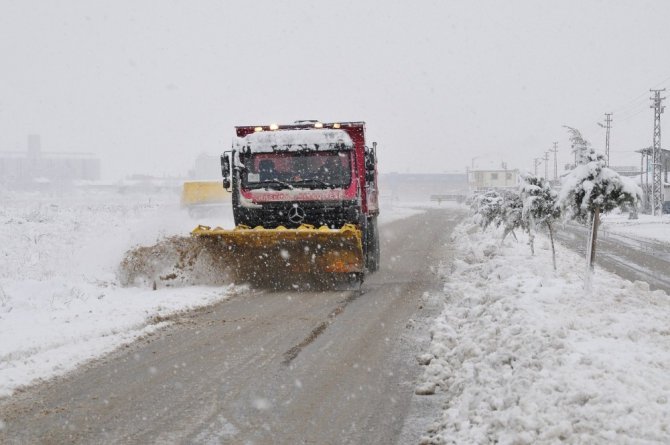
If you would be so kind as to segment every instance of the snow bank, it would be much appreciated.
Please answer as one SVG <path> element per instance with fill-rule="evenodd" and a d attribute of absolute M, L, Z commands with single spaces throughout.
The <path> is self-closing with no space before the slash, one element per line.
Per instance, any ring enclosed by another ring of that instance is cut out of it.
<path fill-rule="evenodd" d="M 118 285 L 116 272 L 125 251 L 137 244 L 151 244 L 161 237 L 176 234 L 186 234 L 199 223 L 232 226 L 229 212 L 202 219 L 191 219 L 185 210 L 179 209 L 179 195 L 170 193 L 149 194 L 123 194 L 111 192 L 73 193 L 69 195 L 34 193 L 6 193 L 1 196 L 0 219 L 0 368 L 0 397 L 9 395 L 18 387 L 29 384 L 35 380 L 65 373 L 81 363 L 104 354 L 153 330 L 159 325 L 155 321 L 176 312 L 217 302 L 240 290 L 232 286 L 149 289 L 123 288 Z"/>
<path fill-rule="evenodd" d="M 558 273 L 552 271 L 548 240 L 539 241 L 535 257 L 529 256 L 525 235 L 519 234 L 518 244 L 510 240 L 500 247 L 500 232 L 483 232 L 469 222 L 458 227 L 452 238 L 458 250 L 453 273 L 445 288 L 445 307 L 432 329 L 432 342 L 428 354 L 419 358 L 427 365 L 416 393 L 442 392 L 447 402 L 434 426 L 422 440 L 424 444 L 461 443 L 613 443 L 670 443 L 670 298 L 662 291 L 650 292 L 647 283 L 632 283 L 599 269 L 595 275 L 592 295 L 584 295 L 582 276 L 584 259 L 558 245 Z"/>

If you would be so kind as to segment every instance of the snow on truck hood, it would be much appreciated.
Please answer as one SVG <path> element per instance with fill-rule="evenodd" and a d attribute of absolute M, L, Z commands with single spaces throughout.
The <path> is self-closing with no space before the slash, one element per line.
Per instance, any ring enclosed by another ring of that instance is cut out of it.
<path fill-rule="evenodd" d="M 352 149 L 354 144 L 346 131 L 337 129 L 310 129 L 308 130 L 281 130 L 256 132 L 241 138 L 236 138 L 235 145 L 238 147 L 248 147 L 252 152 L 256 153 L 273 152 L 276 148 L 279 151 L 299 151 L 307 149 L 316 150 L 340 150 L 343 148 Z"/>

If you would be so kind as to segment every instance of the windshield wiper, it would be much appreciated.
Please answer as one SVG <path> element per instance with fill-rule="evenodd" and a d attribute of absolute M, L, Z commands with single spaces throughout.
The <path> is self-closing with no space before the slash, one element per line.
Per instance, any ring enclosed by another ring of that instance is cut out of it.
<path fill-rule="evenodd" d="M 250 185 L 265 185 L 267 186 L 271 184 L 275 184 L 281 186 L 284 188 L 293 189 L 294 187 L 290 184 L 276 179 L 273 179 L 269 180 L 265 180 L 253 183 Z"/>
<path fill-rule="evenodd" d="M 334 189 L 335 185 L 329 183 L 319 179 L 315 178 L 307 178 L 309 179 L 304 179 L 296 181 L 293 181 L 294 184 L 301 184 L 312 183 L 320 185 L 326 188 L 329 188 Z"/>

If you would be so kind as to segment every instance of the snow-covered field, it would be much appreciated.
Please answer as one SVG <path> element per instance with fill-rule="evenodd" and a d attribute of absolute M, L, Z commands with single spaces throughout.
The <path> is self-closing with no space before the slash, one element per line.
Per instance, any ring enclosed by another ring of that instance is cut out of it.
<path fill-rule="evenodd" d="M 238 286 L 211 287 L 201 286 L 151 289 L 120 287 L 116 274 L 119 263 L 128 249 L 137 245 L 151 245 L 164 236 L 186 234 L 198 224 L 233 227 L 232 213 L 229 204 L 222 207 L 219 212 L 193 218 L 179 206 L 179 195 L 171 192 L 150 193 L 86 192 L 76 190 L 69 193 L 0 192 L 0 343 L 0 397 L 9 395 L 17 388 L 34 381 L 62 374 L 89 360 L 101 356 L 162 326 L 156 321 L 176 312 L 211 304 L 246 290 Z M 381 224 L 423 212 L 405 203 L 383 204 Z"/>
<path fill-rule="evenodd" d="M 553 272 L 548 239 L 536 238 L 536 256 L 531 256 L 524 236 L 518 233 L 518 244 L 509 237 L 501 247 L 499 232 L 483 232 L 472 223 L 462 223 L 453 236 L 457 251 L 453 274 L 445 288 L 445 307 L 432 328 L 432 341 L 429 351 L 419 359 L 428 363 L 416 393 L 441 393 L 446 403 L 433 428 L 422 440 L 423 444 L 470 443 L 529 444 L 534 443 L 670 443 L 670 298 L 662 291 L 650 292 L 646 283 L 632 283 L 601 270 L 596 271 L 592 295 L 583 291 L 584 259 L 558 245 L 557 272 Z"/>
<path fill-rule="evenodd" d="M 104 354 L 161 326 L 153 322 L 158 317 L 218 301 L 241 289 L 231 286 L 157 289 L 125 288 L 118 285 L 116 270 L 126 250 L 137 244 L 151 244 L 162 236 L 187 233 L 199 222 L 180 209 L 178 196 L 174 193 L 146 194 L 124 194 L 112 192 L 88 192 L 74 191 L 70 194 L 4 193 L 0 199 L 0 340 L 0 396 L 10 395 L 13 390 L 34 380 L 64 373 L 81 363 Z M 224 213 L 216 217 L 217 224 L 232 224 L 228 215 Z"/>
<path fill-rule="evenodd" d="M 670 215 L 655 216 L 640 214 L 638 220 L 632 220 L 628 219 L 628 214 L 612 214 L 603 216 L 602 225 L 603 230 L 636 238 L 646 239 L 670 243 Z"/>

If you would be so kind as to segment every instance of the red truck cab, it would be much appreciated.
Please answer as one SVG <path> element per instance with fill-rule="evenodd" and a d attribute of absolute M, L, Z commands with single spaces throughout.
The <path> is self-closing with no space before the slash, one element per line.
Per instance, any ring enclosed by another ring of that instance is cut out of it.
<path fill-rule="evenodd" d="M 299 121 L 291 125 L 238 126 L 232 149 L 221 156 L 224 188 L 231 190 L 235 224 L 269 229 L 279 227 L 296 228 L 303 224 L 338 229 L 345 224 L 353 224 L 360 228 L 369 270 L 377 270 L 379 261 L 379 240 L 377 227 L 378 201 L 376 143 L 366 146 L 365 122 L 348 122 L 326 123 L 315 121 Z"/>

